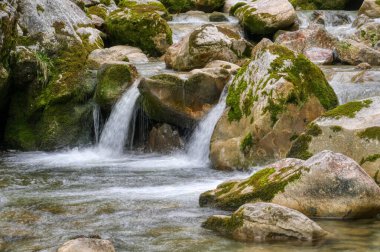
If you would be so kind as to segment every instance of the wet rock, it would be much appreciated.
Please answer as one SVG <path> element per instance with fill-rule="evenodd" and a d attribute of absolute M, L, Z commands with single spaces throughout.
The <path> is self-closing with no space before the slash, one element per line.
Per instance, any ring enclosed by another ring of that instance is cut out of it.
<path fill-rule="evenodd" d="M 364 0 L 363 4 L 362 5 L 359 10 L 359 14 L 363 14 L 369 17 L 374 18 L 380 18 L 380 5 L 378 1 L 376 0 Z"/>
<path fill-rule="evenodd" d="M 225 3 L 225 0 L 193 0 L 195 1 L 195 5 L 197 9 L 203 11 L 208 12 L 217 11 L 222 9 Z"/>
<path fill-rule="evenodd" d="M 171 126 L 167 124 L 162 124 L 161 126 L 155 127 L 150 131 L 148 140 L 148 144 L 147 148 L 152 152 L 163 153 L 169 153 L 173 151 L 177 150 L 183 147 L 184 143 L 179 134 L 177 130 L 173 130 Z"/>
<path fill-rule="evenodd" d="M 142 53 L 141 49 L 135 47 L 119 45 L 119 46 L 110 47 L 110 48 L 99 49 L 92 51 L 88 58 L 88 64 L 91 69 L 99 69 L 103 64 L 116 61 L 127 62 L 134 64 L 147 63 L 149 60 L 146 55 Z"/>
<path fill-rule="evenodd" d="M 209 217 L 207 221 L 203 223 L 203 227 L 210 229 L 235 240 L 242 241 L 266 242 L 292 240 L 311 241 L 321 239 L 328 234 L 316 223 L 301 213 L 295 210 L 275 204 L 260 202 L 261 203 L 247 204 L 242 206 L 230 216 L 218 215 Z"/>
<path fill-rule="evenodd" d="M 294 7 L 298 9 L 307 10 L 344 10 L 351 0 L 311 0 L 307 1 L 299 0 L 290 0 Z"/>
<path fill-rule="evenodd" d="M 13 89 L 9 109 L 9 114 L 5 131 L 5 142 L 8 148 L 28 150 L 48 150 L 75 145 L 88 144 L 91 140 L 91 113 L 92 107 L 89 101 L 94 94 L 95 86 L 95 79 L 91 72 L 86 72 L 86 60 L 89 53 L 103 45 L 99 31 L 93 28 L 91 21 L 79 7 L 69 0 L 58 1 L 26 0 L 20 0 L 18 9 L 20 18 L 18 23 L 22 31 L 17 42 L 32 53 L 26 54 L 18 53 L 16 62 L 37 64 L 37 78 L 26 78 L 22 80 L 22 76 L 14 75 L 19 79 L 18 88 Z M 18 72 L 23 74 L 28 76 L 27 72 Z M 16 63 L 12 67 L 17 68 Z"/>
<path fill-rule="evenodd" d="M 160 14 L 155 11 L 150 9 L 149 4 L 144 7 L 133 8 L 135 7 L 120 9 L 112 12 L 106 20 L 106 30 L 112 44 L 116 45 L 119 44 L 126 44 L 140 48 L 145 52 L 152 56 L 161 56 L 172 43 L 172 32 L 165 19 L 162 18 Z"/>
<path fill-rule="evenodd" d="M 125 62 L 108 62 L 102 66 L 98 73 L 98 82 L 95 93 L 95 100 L 100 107 L 104 110 L 110 112 L 113 106 L 119 99 L 122 95 L 133 83 L 137 77 L 137 72 L 136 68 L 132 65 Z"/>
<path fill-rule="evenodd" d="M 224 22 L 228 21 L 228 18 L 222 13 L 216 12 L 212 12 L 214 13 L 210 14 L 209 19 L 210 22 Z"/>
<path fill-rule="evenodd" d="M 290 50 L 277 44 L 262 47 L 259 43 L 253 60 L 239 71 L 228 90 L 226 110 L 217 124 L 212 137 L 210 159 L 216 169 L 243 169 L 258 164 L 285 157 L 291 146 L 291 139 L 305 130 L 307 124 L 321 115 L 325 111 L 335 107 L 338 103 L 336 95 L 328 83 L 322 71 L 305 57 L 294 53 Z"/>
<path fill-rule="evenodd" d="M 317 25 L 313 25 L 308 28 L 292 32 L 286 32 L 281 34 L 276 38 L 275 42 L 284 46 L 298 53 L 302 53 L 306 55 L 312 62 L 319 64 L 330 64 L 334 60 L 333 53 L 337 40 L 325 30 L 322 26 Z"/>
<path fill-rule="evenodd" d="M 375 66 L 380 65 L 380 50 L 377 50 L 363 43 L 358 42 L 352 39 L 345 39 L 338 42 L 336 46 L 336 49 L 338 57 L 341 61 L 347 63 L 351 65 L 357 65 L 361 63 L 368 63 Z"/>
<path fill-rule="evenodd" d="M 316 120 L 309 126 L 310 130 L 300 136 L 295 141 L 291 150 L 288 156 L 305 159 L 320 151 L 325 149 L 344 154 L 350 157 L 360 164 L 367 173 L 378 183 L 380 183 L 380 178 L 378 177 L 380 170 L 380 97 L 374 97 L 365 100 L 355 101 L 347 103 L 327 112 L 325 115 Z"/>
<path fill-rule="evenodd" d="M 9 81 L 10 73 L 9 64 L 11 51 L 14 50 L 17 36 L 17 12 L 16 14 L 17 4 L 7 0 L 0 3 L 0 68 L 0 122 L 0 132 L 5 120 L 4 115 L 6 106 L 9 101 L 9 93 L 10 85 Z"/>
<path fill-rule="evenodd" d="M 304 53 L 307 58 L 311 61 L 316 64 L 323 65 L 330 65 L 333 63 L 334 59 L 334 54 L 333 50 L 320 48 L 308 48 Z"/>
<path fill-rule="evenodd" d="M 163 3 L 170 13 L 181 13 L 186 12 L 195 8 L 194 0 L 160 0 L 161 3 Z"/>
<path fill-rule="evenodd" d="M 165 61 L 167 66 L 176 70 L 190 70 L 196 68 L 202 68 L 208 63 L 214 60 L 222 60 L 237 64 L 243 60 L 244 58 L 249 56 L 250 50 L 250 44 L 233 31 L 226 28 L 213 25 L 203 25 L 202 27 L 197 29 L 178 43 L 170 47 L 165 55 Z"/>
<path fill-rule="evenodd" d="M 297 17 L 294 9 L 292 5 L 286 0 L 258 0 L 256 1 L 239 2 L 232 8 L 231 13 L 238 18 L 245 31 L 252 35 L 264 35 L 273 34 L 277 31 L 281 29 L 287 29 L 295 23 Z"/>
<path fill-rule="evenodd" d="M 353 218 L 366 218 L 376 216 L 380 210 L 380 188 L 366 172 L 353 160 L 346 156 L 328 151 L 323 151 L 304 161 L 297 159 L 285 159 L 270 165 L 254 174 L 245 180 L 231 181 L 221 184 L 214 190 L 208 191 L 202 194 L 199 201 L 201 206 L 211 206 L 229 210 L 235 210 L 247 203 L 252 203 L 260 201 L 268 202 L 284 206 L 298 211 L 309 217 L 334 218 L 348 219 Z"/>
<path fill-rule="evenodd" d="M 68 241 L 58 248 L 57 252 L 115 252 L 115 251 L 114 247 L 110 241 L 106 240 L 91 238 L 80 238 Z"/>
<path fill-rule="evenodd" d="M 373 68 L 372 67 L 370 64 L 366 63 L 361 63 L 356 66 L 357 69 L 366 70 Z"/>
<path fill-rule="evenodd" d="M 169 74 L 162 74 L 143 79 L 139 87 L 143 100 L 143 108 L 145 113 L 152 119 L 159 122 L 166 123 L 184 128 L 193 128 L 198 121 L 211 109 L 212 105 L 216 104 L 224 87 L 230 78 L 233 69 L 228 62 L 225 67 L 220 67 L 220 63 L 213 63 L 209 68 L 197 69 L 188 73 L 178 74 L 171 73 Z"/>

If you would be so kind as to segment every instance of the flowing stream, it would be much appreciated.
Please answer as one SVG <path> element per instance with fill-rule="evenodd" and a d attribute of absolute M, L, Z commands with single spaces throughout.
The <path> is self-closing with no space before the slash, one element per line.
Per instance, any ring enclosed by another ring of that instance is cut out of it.
<path fill-rule="evenodd" d="M 271 244 L 239 243 L 221 237 L 210 231 L 201 228 L 201 223 L 211 214 L 222 214 L 226 212 L 197 206 L 199 194 L 214 187 L 225 180 L 246 177 L 257 168 L 247 173 L 238 172 L 230 173 L 210 169 L 209 158 L 209 144 L 213 130 L 225 107 L 226 92 L 222 94 L 219 102 L 205 117 L 194 131 L 185 150 L 171 155 L 145 154 L 131 151 L 123 152 L 133 114 L 135 104 L 139 94 L 136 81 L 126 92 L 115 106 L 101 134 L 98 145 L 87 149 L 75 149 L 51 153 L 39 152 L 12 152 L 0 153 L 0 251 L 28 252 L 33 251 L 55 251 L 60 244 L 75 236 L 96 234 L 112 241 L 119 252 L 134 251 L 263 251 L 327 252 L 340 251 L 377 251 L 380 246 L 380 221 L 374 220 L 349 221 L 317 220 L 318 224 L 331 233 L 331 237 L 324 243 L 314 244 L 287 242 Z M 352 68 L 338 67 L 324 67 L 323 69 L 339 97 L 341 103 L 356 99 L 380 94 L 379 69 L 368 70 L 365 74 Z M 174 32 L 174 40 L 178 41 L 196 26 L 209 23 L 209 14 L 195 13 L 176 15 L 170 24 Z M 143 77 L 168 71 L 161 60 L 135 66 Z M 236 32 L 241 32 L 237 25 L 236 19 L 230 18 L 221 24 L 234 28 Z M 309 14 L 302 12 L 305 21 L 309 20 Z M 94 118 L 98 121 L 99 113 L 94 112 Z"/>

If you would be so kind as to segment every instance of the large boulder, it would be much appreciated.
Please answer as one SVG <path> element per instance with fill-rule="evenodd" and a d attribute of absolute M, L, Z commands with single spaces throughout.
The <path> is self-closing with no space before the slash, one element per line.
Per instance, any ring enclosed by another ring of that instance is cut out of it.
<path fill-rule="evenodd" d="M 313 63 L 320 64 L 331 64 L 334 58 L 333 53 L 337 40 L 330 34 L 326 30 L 323 26 L 315 25 L 310 26 L 310 27 L 291 32 L 285 32 L 281 34 L 276 38 L 275 42 L 284 46 L 298 53 L 302 53 L 310 59 Z"/>
<path fill-rule="evenodd" d="M 100 68 L 103 64 L 115 62 L 128 62 L 134 64 L 147 63 L 149 60 L 146 55 L 142 53 L 141 49 L 135 47 L 118 45 L 113 47 L 101 49 L 97 49 L 91 52 L 91 53 L 88 57 L 88 64 L 89 68 L 96 70 Z"/>
<path fill-rule="evenodd" d="M 320 116 L 327 110 L 334 108 L 338 103 L 337 97 L 320 69 L 301 54 L 296 54 L 290 50 L 280 45 L 274 44 L 264 47 L 260 42 L 255 49 L 255 54 L 251 62 L 241 69 L 228 89 L 227 108 L 217 124 L 212 137 L 210 157 L 215 169 L 242 169 L 284 157 L 291 147 L 293 138 L 304 131 L 308 123 Z"/>
<path fill-rule="evenodd" d="M 13 58 L 12 67 L 16 69 L 22 65 L 29 67 L 13 73 L 12 78 L 16 84 L 11 99 L 5 133 L 5 140 L 7 147 L 28 150 L 34 150 L 41 149 L 46 150 L 73 145 L 88 144 L 91 140 L 91 113 L 92 107 L 89 101 L 93 95 L 96 81 L 93 74 L 86 71 L 86 60 L 89 53 L 93 50 L 101 47 L 103 43 L 99 31 L 93 28 L 91 21 L 81 9 L 69 0 L 58 1 L 28 0 L 19 0 L 19 25 L 23 32 L 17 41 L 19 45 L 25 47 L 21 50 L 17 50 Z"/>
<path fill-rule="evenodd" d="M 57 252 L 115 252 L 115 248 L 114 247 L 110 241 L 106 240 L 91 238 L 78 238 L 66 242 L 60 247 L 58 248 Z"/>
<path fill-rule="evenodd" d="M 95 100 L 102 110 L 109 112 L 111 111 L 112 107 L 119 99 L 126 90 L 133 84 L 137 77 L 137 72 L 136 68 L 132 65 L 125 62 L 109 62 L 111 63 L 104 64 L 98 72 L 98 82 L 95 93 Z"/>
<path fill-rule="evenodd" d="M 200 119 L 211 109 L 212 105 L 216 104 L 224 87 L 231 77 L 234 68 L 228 62 L 223 65 L 213 64 L 202 69 L 197 69 L 187 73 L 179 74 L 173 73 L 161 74 L 143 79 L 139 87 L 141 93 L 144 112 L 152 119 L 159 122 L 171 124 L 183 128 L 193 128 Z"/>
<path fill-rule="evenodd" d="M 152 11 L 157 13 L 163 18 L 169 20 L 171 19 L 171 16 L 165 6 L 158 0 L 119 0 L 118 5 L 121 8 L 127 8 L 132 9 L 138 12 L 144 12 L 149 11 L 147 12 L 152 12 Z"/>
<path fill-rule="evenodd" d="M 362 5 L 359 10 L 359 14 L 364 14 L 372 18 L 380 18 L 380 2 L 377 0 L 364 0 L 363 4 Z"/>
<path fill-rule="evenodd" d="M 165 53 L 166 49 L 172 44 L 172 32 L 165 19 L 162 18 L 160 14 L 153 10 L 148 6 L 136 8 L 133 7 L 116 10 L 111 13 L 107 18 L 105 23 L 107 32 L 111 43 L 115 45 L 120 44 L 126 44 L 140 48 L 145 52 L 152 56 L 159 56 Z"/>
<path fill-rule="evenodd" d="M 353 160 L 346 156 L 328 151 L 323 151 L 305 161 L 297 159 L 285 159 L 272 164 L 257 172 L 247 179 L 226 182 L 218 186 L 215 190 L 207 191 L 200 196 L 200 205 L 217 207 L 228 210 L 235 210 L 244 204 L 263 201 L 281 205 L 301 212 L 309 217 L 338 218 L 346 219 L 351 218 L 366 218 L 376 216 L 380 211 L 380 188 L 366 172 Z"/>
<path fill-rule="evenodd" d="M 210 25 L 204 25 L 197 29 L 177 43 L 170 47 L 165 55 L 165 61 L 167 66 L 176 70 L 190 70 L 196 68 L 202 68 L 208 63 L 214 60 L 221 60 L 239 64 L 244 58 L 250 56 L 250 44 L 233 31 L 222 27 L 208 24 Z"/>
<path fill-rule="evenodd" d="M 231 10 L 232 14 L 238 18 L 244 29 L 248 34 L 253 35 L 264 35 L 273 34 L 280 29 L 284 29 L 288 28 L 294 24 L 296 20 L 297 16 L 295 11 L 293 7 L 288 0 L 250 0 L 245 2 L 238 2 Z"/>
<path fill-rule="evenodd" d="M 374 97 L 365 100 L 353 101 L 340 106 L 328 112 L 324 115 L 313 122 L 309 127 L 314 129 L 301 135 L 296 139 L 288 156 L 305 159 L 320 151 L 325 149 L 341 153 L 350 157 L 359 163 L 370 176 L 374 178 L 377 183 L 380 183 L 380 177 L 378 177 L 380 170 L 380 97 Z"/>
<path fill-rule="evenodd" d="M 321 239 L 328 234 L 316 223 L 298 211 L 282 206 L 270 203 L 259 202 L 261 203 L 247 204 L 242 206 L 230 216 L 220 215 L 211 216 L 203 223 L 203 227 L 216 231 L 221 234 L 239 241 L 244 241 L 265 242 L 291 240 L 312 241 Z"/>

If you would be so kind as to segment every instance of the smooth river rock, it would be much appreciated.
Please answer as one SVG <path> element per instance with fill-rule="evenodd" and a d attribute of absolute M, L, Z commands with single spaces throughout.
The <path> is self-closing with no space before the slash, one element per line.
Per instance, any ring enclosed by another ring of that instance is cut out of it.
<path fill-rule="evenodd" d="M 242 206 L 230 216 L 219 215 L 211 216 L 203 223 L 203 227 L 213 230 L 223 235 L 238 241 L 259 242 L 266 242 L 291 240 L 312 241 L 321 239 L 328 234 L 316 223 L 298 211 L 282 206 L 276 204 L 260 202 L 258 203 L 249 203 Z"/>
<path fill-rule="evenodd" d="M 305 161 L 298 159 L 283 159 L 257 172 L 247 179 L 242 180 L 228 181 L 220 185 L 214 190 L 208 191 L 202 194 L 199 201 L 201 206 L 211 206 L 227 210 L 235 210 L 244 204 L 263 201 L 278 204 L 301 212 L 309 217 L 346 219 L 355 218 L 366 218 L 373 217 L 380 213 L 380 188 L 368 174 L 353 160 L 347 156 L 329 151 L 322 151 Z"/>
<path fill-rule="evenodd" d="M 89 238 L 80 238 L 68 241 L 58 248 L 57 252 L 115 252 L 115 251 L 114 247 L 110 241 L 101 239 Z"/>

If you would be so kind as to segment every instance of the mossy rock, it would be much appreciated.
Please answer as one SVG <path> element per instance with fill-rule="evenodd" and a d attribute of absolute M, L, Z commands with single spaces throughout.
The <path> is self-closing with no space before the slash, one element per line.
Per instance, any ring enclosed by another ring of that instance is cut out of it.
<path fill-rule="evenodd" d="M 380 152 L 378 146 L 380 142 L 380 124 L 375 119 L 379 114 L 378 110 L 380 102 L 379 96 L 368 99 L 350 102 L 339 106 L 332 110 L 328 111 L 322 116 L 310 124 L 306 132 L 297 137 L 293 142 L 292 147 L 287 156 L 302 159 L 306 159 L 318 152 L 326 149 L 341 153 L 350 157 L 360 164 L 367 173 L 378 183 L 380 182 L 378 175 L 380 171 L 380 161 L 377 157 Z"/>
<path fill-rule="evenodd" d="M 172 31 L 167 23 L 159 14 L 154 11 L 148 11 L 137 9 L 126 9 L 124 10 L 117 10 L 111 13 L 109 17 L 106 20 L 106 29 L 112 44 L 126 44 L 140 48 L 145 52 L 152 56 L 161 56 L 172 43 Z"/>
<path fill-rule="evenodd" d="M 170 13 L 177 13 L 186 12 L 190 10 L 194 9 L 195 5 L 193 0 L 160 0 L 161 3 L 163 3 Z"/>
<path fill-rule="evenodd" d="M 209 206 L 227 210 L 236 210 L 241 206 L 248 203 L 264 202 L 273 203 L 299 211 L 309 217 L 334 218 L 369 218 L 375 216 L 380 209 L 380 188 L 371 177 L 367 175 L 355 161 L 347 156 L 329 151 L 323 151 L 304 161 L 297 159 L 284 159 L 267 166 L 246 179 L 226 182 L 221 184 L 215 189 L 201 194 L 199 201 L 201 207 Z M 223 223 L 213 220 L 214 225 Z"/>
<path fill-rule="evenodd" d="M 225 3 L 225 0 L 195 0 L 195 5 L 197 9 L 202 11 L 209 12 L 218 11 L 222 10 Z"/>
<path fill-rule="evenodd" d="M 100 106 L 103 109 L 110 111 L 112 107 L 117 101 L 128 87 L 130 87 L 138 75 L 135 67 L 127 63 L 121 63 L 123 62 L 115 64 L 112 63 L 108 64 L 104 64 L 98 73 L 98 82 L 97 87 L 95 93 L 95 100 Z"/>
<path fill-rule="evenodd" d="M 143 2 L 136 0 L 138 1 L 130 0 L 123 0 L 119 1 L 118 6 L 121 8 L 125 8 L 132 9 L 138 12 L 155 12 L 162 16 L 164 19 L 169 20 L 171 19 L 171 16 L 166 8 L 161 2 L 155 0 L 147 1 L 143 1 Z"/>
<path fill-rule="evenodd" d="M 252 61 L 240 69 L 229 88 L 226 101 L 227 109 L 215 128 L 211 143 L 211 159 L 215 167 L 219 169 L 242 169 L 254 165 L 264 164 L 280 157 L 285 157 L 291 147 L 294 136 L 302 134 L 305 130 L 307 125 L 325 112 L 338 105 L 338 99 L 332 88 L 327 81 L 322 71 L 302 54 L 297 54 L 279 44 L 266 45 L 262 50 L 256 51 Z"/>
<path fill-rule="evenodd" d="M 304 10 L 344 10 L 347 4 L 350 0 L 290 0 L 290 1 L 295 8 L 298 8 Z"/>

